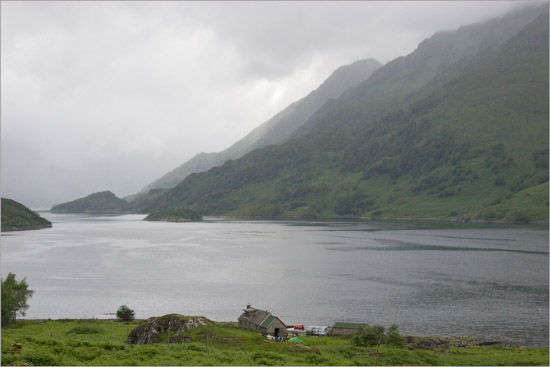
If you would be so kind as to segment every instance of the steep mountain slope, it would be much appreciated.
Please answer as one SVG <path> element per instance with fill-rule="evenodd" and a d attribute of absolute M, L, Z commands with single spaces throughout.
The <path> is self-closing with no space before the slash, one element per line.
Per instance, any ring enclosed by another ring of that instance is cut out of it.
<path fill-rule="evenodd" d="M 292 138 L 303 136 L 316 128 L 326 126 L 345 130 L 352 134 L 357 129 L 362 129 L 365 123 L 379 119 L 390 111 L 402 108 L 405 105 L 413 102 L 409 99 L 428 83 L 439 75 L 441 82 L 435 88 L 440 86 L 457 75 L 448 72 L 449 67 L 454 65 L 460 60 L 501 42 L 513 36 L 536 17 L 544 7 L 526 7 L 501 18 L 491 20 L 487 22 L 462 27 L 456 31 L 439 32 L 420 43 L 415 51 L 404 57 L 400 57 L 388 63 L 373 73 L 371 77 L 356 87 L 345 92 L 343 96 L 328 109 L 322 109 L 292 134 Z"/>
<path fill-rule="evenodd" d="M 297 134 L 298 138 L 280 146 L 269 146 L 201 174 L 192 175 L 156 200 L 146 211 L 162 208 L 188 206 L 207 214 L 216 214 L 270 217 L 311 217 L 340 215 L 425 218 L 429 217 L 518 221 L 548 221 L 548 7 L 528 9 L 489 23 L 438 34 L 422 43 L 416 51 L 381 68 L 365 82 L 319 110 Z M 459 48 L 452 45 L 459 39 L 463 42 Z"/>
<path fill-rule="evenodd" d="M 83 198 L 77 199 L 73 201 L 56 205 L 51 208 L 51 212 L 58 213 L 79 213 L 102 214 L 119 214 L 124 213 L 130 210 L 130 206 L 128 202 L 115 196 L 116 195 L 109 191 L 104 191 L 89 195 Z"/>
<path fill-rule="evenodd" d="M 52 226 L 51 222 L 39 215 L 22 204 L 11 199 L 3 198 L 1 200 L 1 231 L 4 232 L 8 231 L 31 230 L 36 229 L 51 228 Z"/>
<path fill-rule="evenodd" d="M 220 153 L 201 153 L 147 186 L 142 191 L 146 192 L 156 188 L 172 188 L 191 173 L 203 172 L 213 167 L 218 166 L 231 159 L 236 159 L 257 148 L 269 145 L 282 143 L 318 109 L 331 98 L 338 98 L 346 90 L 357 85 L 368 78 L 371 74 L 382 65 L 374 59 L 358 60 L 350 65 L 342 66 L 335 71 L 316 89 L 303 98 L 295 102 L 255 129 L 242 139 Z"/>

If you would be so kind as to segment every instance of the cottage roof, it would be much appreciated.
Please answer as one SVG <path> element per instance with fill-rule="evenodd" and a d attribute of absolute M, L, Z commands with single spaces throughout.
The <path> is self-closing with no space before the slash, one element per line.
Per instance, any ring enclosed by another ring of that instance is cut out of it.
<path fill-rule="evenodd" d="M 336 323 L 333 326 L 333 328 L 352 329 L 359 329 L 368 325 L 364 324 L 352 323 L 336 322 L 334 322 Z"/>
<path fill-rule="evenodd" d="M 261 323 L 260 327 L 264 328 L 268 328 L 271 324 L 276 318 L 275 316 L 271 315 L 270 315 Z"/>
<path fill-rule="evenodd" d="M 241 321 L 245 320 L 254 324 L 259 325 L 269 316 L 271 315 L 269 312 L 250 308 L 251 309 L 242 310 L 245 311 L 241 315 L 238 320 Z"/>

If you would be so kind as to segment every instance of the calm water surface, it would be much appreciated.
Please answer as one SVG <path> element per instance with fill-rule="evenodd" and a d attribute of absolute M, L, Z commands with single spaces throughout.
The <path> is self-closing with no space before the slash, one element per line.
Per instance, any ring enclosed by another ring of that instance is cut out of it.
<path fill-rule="evenodd" d="M 34 292 L 26 318 L 111 318 L 122 303 L 135 310 L 138 318 L 175 313 L 205 316 L 214 320 L 235 321 L 248 302 L 258 308 L 267 309 L 287 323 L 331 325 L 336 321 L 364 322 L 386 326 L 396 323 L 404 334 L 474 336 L 516 345 L 548 346 L 548 316 L 549 248 L 547 228 L 508 226 L 474 226 L 428 223 L 396 222 L 326 222 L 228 221 L 212 219 L 201 223 L 174 223 L 146 222 L 138 215 L 106 217 L 41 213 L 55 225 L 50 229 L 1 234 L 1 277 L 13 271 L 19 279 L 25 276 Z"/>

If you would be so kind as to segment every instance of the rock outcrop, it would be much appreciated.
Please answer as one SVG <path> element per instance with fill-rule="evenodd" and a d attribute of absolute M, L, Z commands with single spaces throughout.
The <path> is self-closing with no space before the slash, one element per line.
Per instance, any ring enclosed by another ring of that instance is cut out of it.
<path fill-rule="evenodd" d="M 474 346 L 481 346 L 496 345 L 500 344 L 500 342 L 483 340 L 475 338 L 459 337 L 424 337 L 406 336 L 405 340 L 408 349 L 413 350 L 418 349 L 441 350 L 448 350 L 452 346 L 459 348 L 464 348 Z"/>
<path fill-rule="evenodd" d="M 127 344 L 144 344 L 164 342 L 165 343 L 184 343 L 192 340 L 190 338 L 181 334 L 186 330 L 212 324 L 212 321 L 204 317 L 198 316 L 185 316 L 177 314 L 172 314 L 159 317 L 154 317 L 145 321 L 130 332 L 126 341 Z"/>

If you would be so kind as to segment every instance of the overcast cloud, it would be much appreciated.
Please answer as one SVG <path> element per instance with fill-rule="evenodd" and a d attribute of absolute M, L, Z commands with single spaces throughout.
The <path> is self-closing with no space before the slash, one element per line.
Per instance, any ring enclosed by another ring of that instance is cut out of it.
<path fill-rule="evenodd" d="M 201 152 L 221 151 L 291 103 L 313 90 L 338 67 L 365 58 L 375 58 L 383 63 L 412 52 L 422 40 L 441 30 L 449 30 L 504 14 L 519 3 L 513 2 L 371 2 L 367 1 L 279 2 L 34 2 L 1 2 L 1 194 L 35 208 L 43 208 L 102 190 L 110 190 L 121 197 L 137 192 L 147 184 Z"/>

